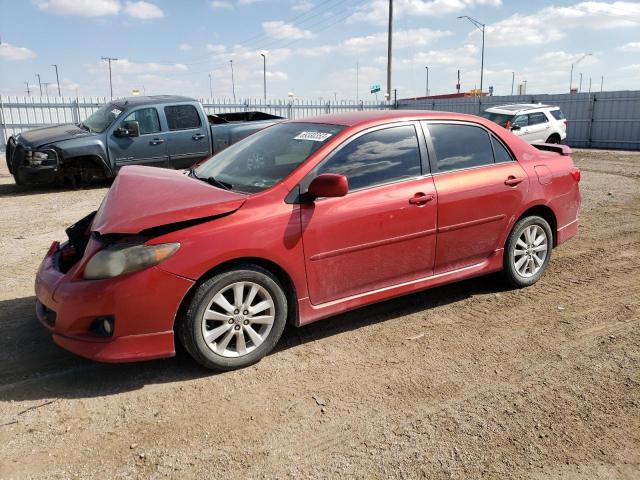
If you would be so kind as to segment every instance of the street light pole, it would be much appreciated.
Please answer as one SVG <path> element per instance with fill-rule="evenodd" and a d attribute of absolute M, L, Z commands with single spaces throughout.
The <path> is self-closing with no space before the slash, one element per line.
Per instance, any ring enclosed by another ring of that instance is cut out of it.
<path fill-rule="evenodd" d="M 581 92 L 582 82 L 582 72 L 580 72 L 580 76 L 578 92 Z"/>
<path fill-rule="evenodd" d="M 236 103 L 235 87 L 234 76 L 233 64 L 233 60 L 230 60 L 231 73 L 232 85 L 232 92 L 234 103 Z"/>
<path fill-rule="evenodd" d="M 429 67 L 427 66 L 425 66 L 426 70 L 426 95 L 428 98 L 429 94 Z"/>
<path fill-rule="evenodd" d="M 38 80 L 39 89 L 40 93 L 40 97 L 42 97 L 42 86 L 40 74 L 36 74 L 36 76 Z"/>
<path fill-rule="evenodd" d="M 457 17 L 460 19 L 465 18 L 469 20 L 478 30 L 482 32 L 482 40 L 481 63 L 481 67 L 480 88 L 480 96 L 483 92 L 483 67 L 484 61 L 485 39 L 485 24 L 478 21 L 469 16 L 465 15 Z"/>
<path fill-rule="evenodd" d="M 388 47 L 387 70 L 387 99 L 391 100 L 391 83 L 392 61 L 392 34 L 393 12 L 393 0 L 389 0 L 388 19 Z"/>
<path fill-rule="evenodd" d="M 266 104 L 267 97 L 266 82 L 266 55 L 263 53 L 259 54 L 263 57 L 263 93 L 265 104 Z"/>
<path fill-rule="evenodd" d="M 28 80 L 26 83 L 25 81 L 26 88 L 26 92 L 29 97 L 31 93 L 31 89 L 30 91 Z"/>
<path fill-rule="evenodd" d="M 58 67 L 56 64 L 51 65 L 55 68 L 57 85 L 58 92 L 58 96 L 61 97 L 60 84 L 59 82 Z"/>
<path fill-rule="evenodd" d="M 514 88 L 515 72 L 512 72 L 512 81 L 511 90 L 511 94 L 513 97 Z"/>
<path fill-rule="evenodd" d="M 208 75 L 209 79 L 209 83 L 210 97 L 210 101 L 213 102 L 212 87 L 212 75 L 210 72 Z"/>
<path fill-rule="evenodd" d="M 571 64 L 570 84 L 570 88 L 569 93 L 571 93 L 572 87 L 572 83 L 573 75 L 574 65 L 576 65 L 588 56 L 592 56 L 594 54 L 590 53 L 587 53 L 580 57 L 578 60 Z"/>
<path fill-rule="evenodd" d="M 109 72 L 110 92 L 110 98 L 113 99 L 112 78 L 111 62 L 116 60 L 117 62 L 118 58 L 110 57 L 102 57 L 102 60 L 108 62 Z"/>

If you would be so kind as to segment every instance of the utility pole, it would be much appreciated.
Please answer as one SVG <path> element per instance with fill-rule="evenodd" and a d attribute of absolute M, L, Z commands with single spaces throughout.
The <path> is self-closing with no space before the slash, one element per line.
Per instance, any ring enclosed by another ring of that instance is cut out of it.
<path fill-rule="evenodd" d="M 600 91 L 602 94 L 603 90 L 603 84 L 604 78 L 605 77 L 601 76 L 601 87 Z"/>
<path fill-rule="evenodd" d="M 514 84 L 515 76 L 515 72 L 512 72 L 512 79 L 511 92 L 512 97 L 514 93 Z"/>
<path fill-rule="evenodd" d="M 457 93 L 460 93 L 460 71 L 458 68 L 457 73 L 457 83 L 456 85 Z"/>
<path fill-rule="evenodd" d="M 356 63 L 356 102 L 358 105 L 359 101 L 359 60 L 357 60 Z"/>
<path fill-rule="evenodd" d="M 36 76 L 38 80 L 39 89 L 40 93 L 40 97 L 42 97 L 42 86 L 40 74 L 36 74 Z"/>
<path fill-rule="evenodd" d="M 426 70 L 426 95 L 424 96 L 428 97 L 429 95 L 429 67 L 427 66 L 425 66 Z"/>
<path fill-rule="evenodd" d="M 588 92 L 589 94 L 591 93 L 592 83 L 592 79 L 593 78 L 589 77 L 589 88 Z"/>
<path fill-rule="evenodd" d="M 580 71 L 580 76 L 578 92 L 581 92 L 582 84 L 582 74 Z"/>
<path fill-rule="evenodd" d="M 108 62 L 109 72 L 110 91 L 110 95 L 111 101 L 113 98 L 112 79 L 112 75 L 111 62 L 116 60 L 117 62 L 118 58 L 110 57 L 102 57 L 102 60 Z"/>
<path fill-rule="evenodd" d="M 263 53 L 259 54 L 263 57 L 263 95 L 265 103 L 265 105 L 267 100 L 266 79 L 266 55 Z"/>
<path fill-rule="evenodd" d="M 209 83 L 210 97 L 209 97 L 211 102 L 213 102 L 212 87 L 212 75 L 210 72 L 208 75 L 209 79 Z"/>
<path fill-rule="evenodd" d="M 234 103 L 236 103 L 235 87 L 234 76 L 233 64 L 233 60 L 230 60 L 231 75 L 232 83 L 232 92 Z"/>
<path fill-rule="evenodd" d="M 392 34 L 393 12 L 393 0 L 389 0 L 388 19 L 388 47 L 387 70 L 387 98 L 390 99 L 391 97 L 391 86 L 392 64 Z"/>
<path fill-rule="evenodd" d="M 525 80 L 523 81 L 524 85 L 524 90 L 523 94 L 526 95 L 527 89 L 527 80 Z"/>
<path fill-rule="evenodd" d="M 43 82 L 42 84 L 45 88 L 45 95 L 48 99 L 48 86 L 52 83 L 50 82 Z"/>
<path fill-rule="evenodd" d="M 485 39 L 485 24 L 482 23 L 476 20 L 471 17 L 465 15 L 463 16 L 459 16 L 458 19 L 466 18 L 480 31 L 482 32 L 482 41 L 481 62 L 481 66 L 480 87 L 480 95 L 482 95 L 483 89 L 483 67 L 484 61 Z"/>
<path fill-rule="evenodd" d="M 28 96 L 30 96 L 31 92 L 30 90 L 28 81 L 26 82 L 24 82 L 26 86 L 26 92 Z"/>
<path fill-rule="evenodd" d="M 55 68 L 56 75 L 56 79 L 58 92 L 58 96 L 61 97 L 60 84 L 59 82 L 58 67 L 56 64 L 51 65 Z"/>
<path fill-rule="evenodd" d="M 571 93 L 572 87 L 572 83 L 573 75 L 574 65 L 576 65 L 588 56 L 592 56 L 594 54 L 590 53 L 587 53 L 580 57 L 578 60 L 571 64 L 570 84 L 570 89 L 569 93 Z"/>

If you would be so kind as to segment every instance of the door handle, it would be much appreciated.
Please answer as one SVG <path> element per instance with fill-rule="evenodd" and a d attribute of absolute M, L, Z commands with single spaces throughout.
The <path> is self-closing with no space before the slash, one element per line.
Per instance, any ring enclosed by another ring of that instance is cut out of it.
<path fill-rule="evenodd" d="M 511 186 L 515 186 L 524 181 L 524 177 L 516 177 L 512 175 L 511 175 L 504 181 L 505 185 Z"/>
<path fill-rule="evenodd" d="M 152 145 L 156 145 L 164 143 L 164 140 L 160 138 L 155 138 L 150 141 L 151 146 Z"/>
<path fill-rule="evenodd" d="M 414 205 L 421 206 L 433 200 L 436 197 L 432 194 L 428 194 L 428 195 L 421 192 L 419 192 L 409 199 L 409 203 Z"/>
<path fill-rule="evenodd" d="M 200 140 L 204 138 L 205 136 L 205 135 L 201 133 L 197 133 L 192 136 L 193 141 L 194 140 Z"/>

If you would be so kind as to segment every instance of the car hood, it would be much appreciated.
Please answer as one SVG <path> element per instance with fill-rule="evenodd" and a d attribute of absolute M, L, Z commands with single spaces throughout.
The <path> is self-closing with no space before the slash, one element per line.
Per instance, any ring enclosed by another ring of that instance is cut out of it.
<path fill-rule="evenodd" d="M 93 221 L 91 230 L 103 234 L 137 234 L 147 229 L 227 214 L 237 210 L 245 201 L 246 195 L 217 188 L 203 181 L 189 177 L 182 172 L 153 167 L 135 166 L 126 166 L 121 169 L 103 201 Z"/>
<path fill-rule="evenodd" d="M 47 144 L 80 137 L 90 136 L 94 134 L 74 124 L 59 125 L 34 129 L 22 132 L 17 140 L 22 144 L 34 148 Z"/>

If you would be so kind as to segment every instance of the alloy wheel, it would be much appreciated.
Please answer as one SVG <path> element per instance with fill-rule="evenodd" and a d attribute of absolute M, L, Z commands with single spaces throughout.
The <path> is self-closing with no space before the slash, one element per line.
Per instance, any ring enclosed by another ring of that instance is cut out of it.
<path fill-rule="evenodd" d="M 274 300 L 269 292 L 262 286 L 257 283 L 246 281 L 233 283 L 222 288 L 215 294 L 202 315 L 202 334 L 206 344 L 213 352 L 224 357 L 241 357 L 250 353 L 258 347 L 265 341 L 272 329 L 276 313 Z"/>
<path fill-rule="evenodd" d="M 548 252 L 548 239 L 545 230 L 539 225 L 533 224 L 525 227 L 518 238 L 514 247 L 512 258 L 513 265 L 516 272 L 521 276 L 525 278 L 531 277 L 538 273 L 543 266 Z"/>

